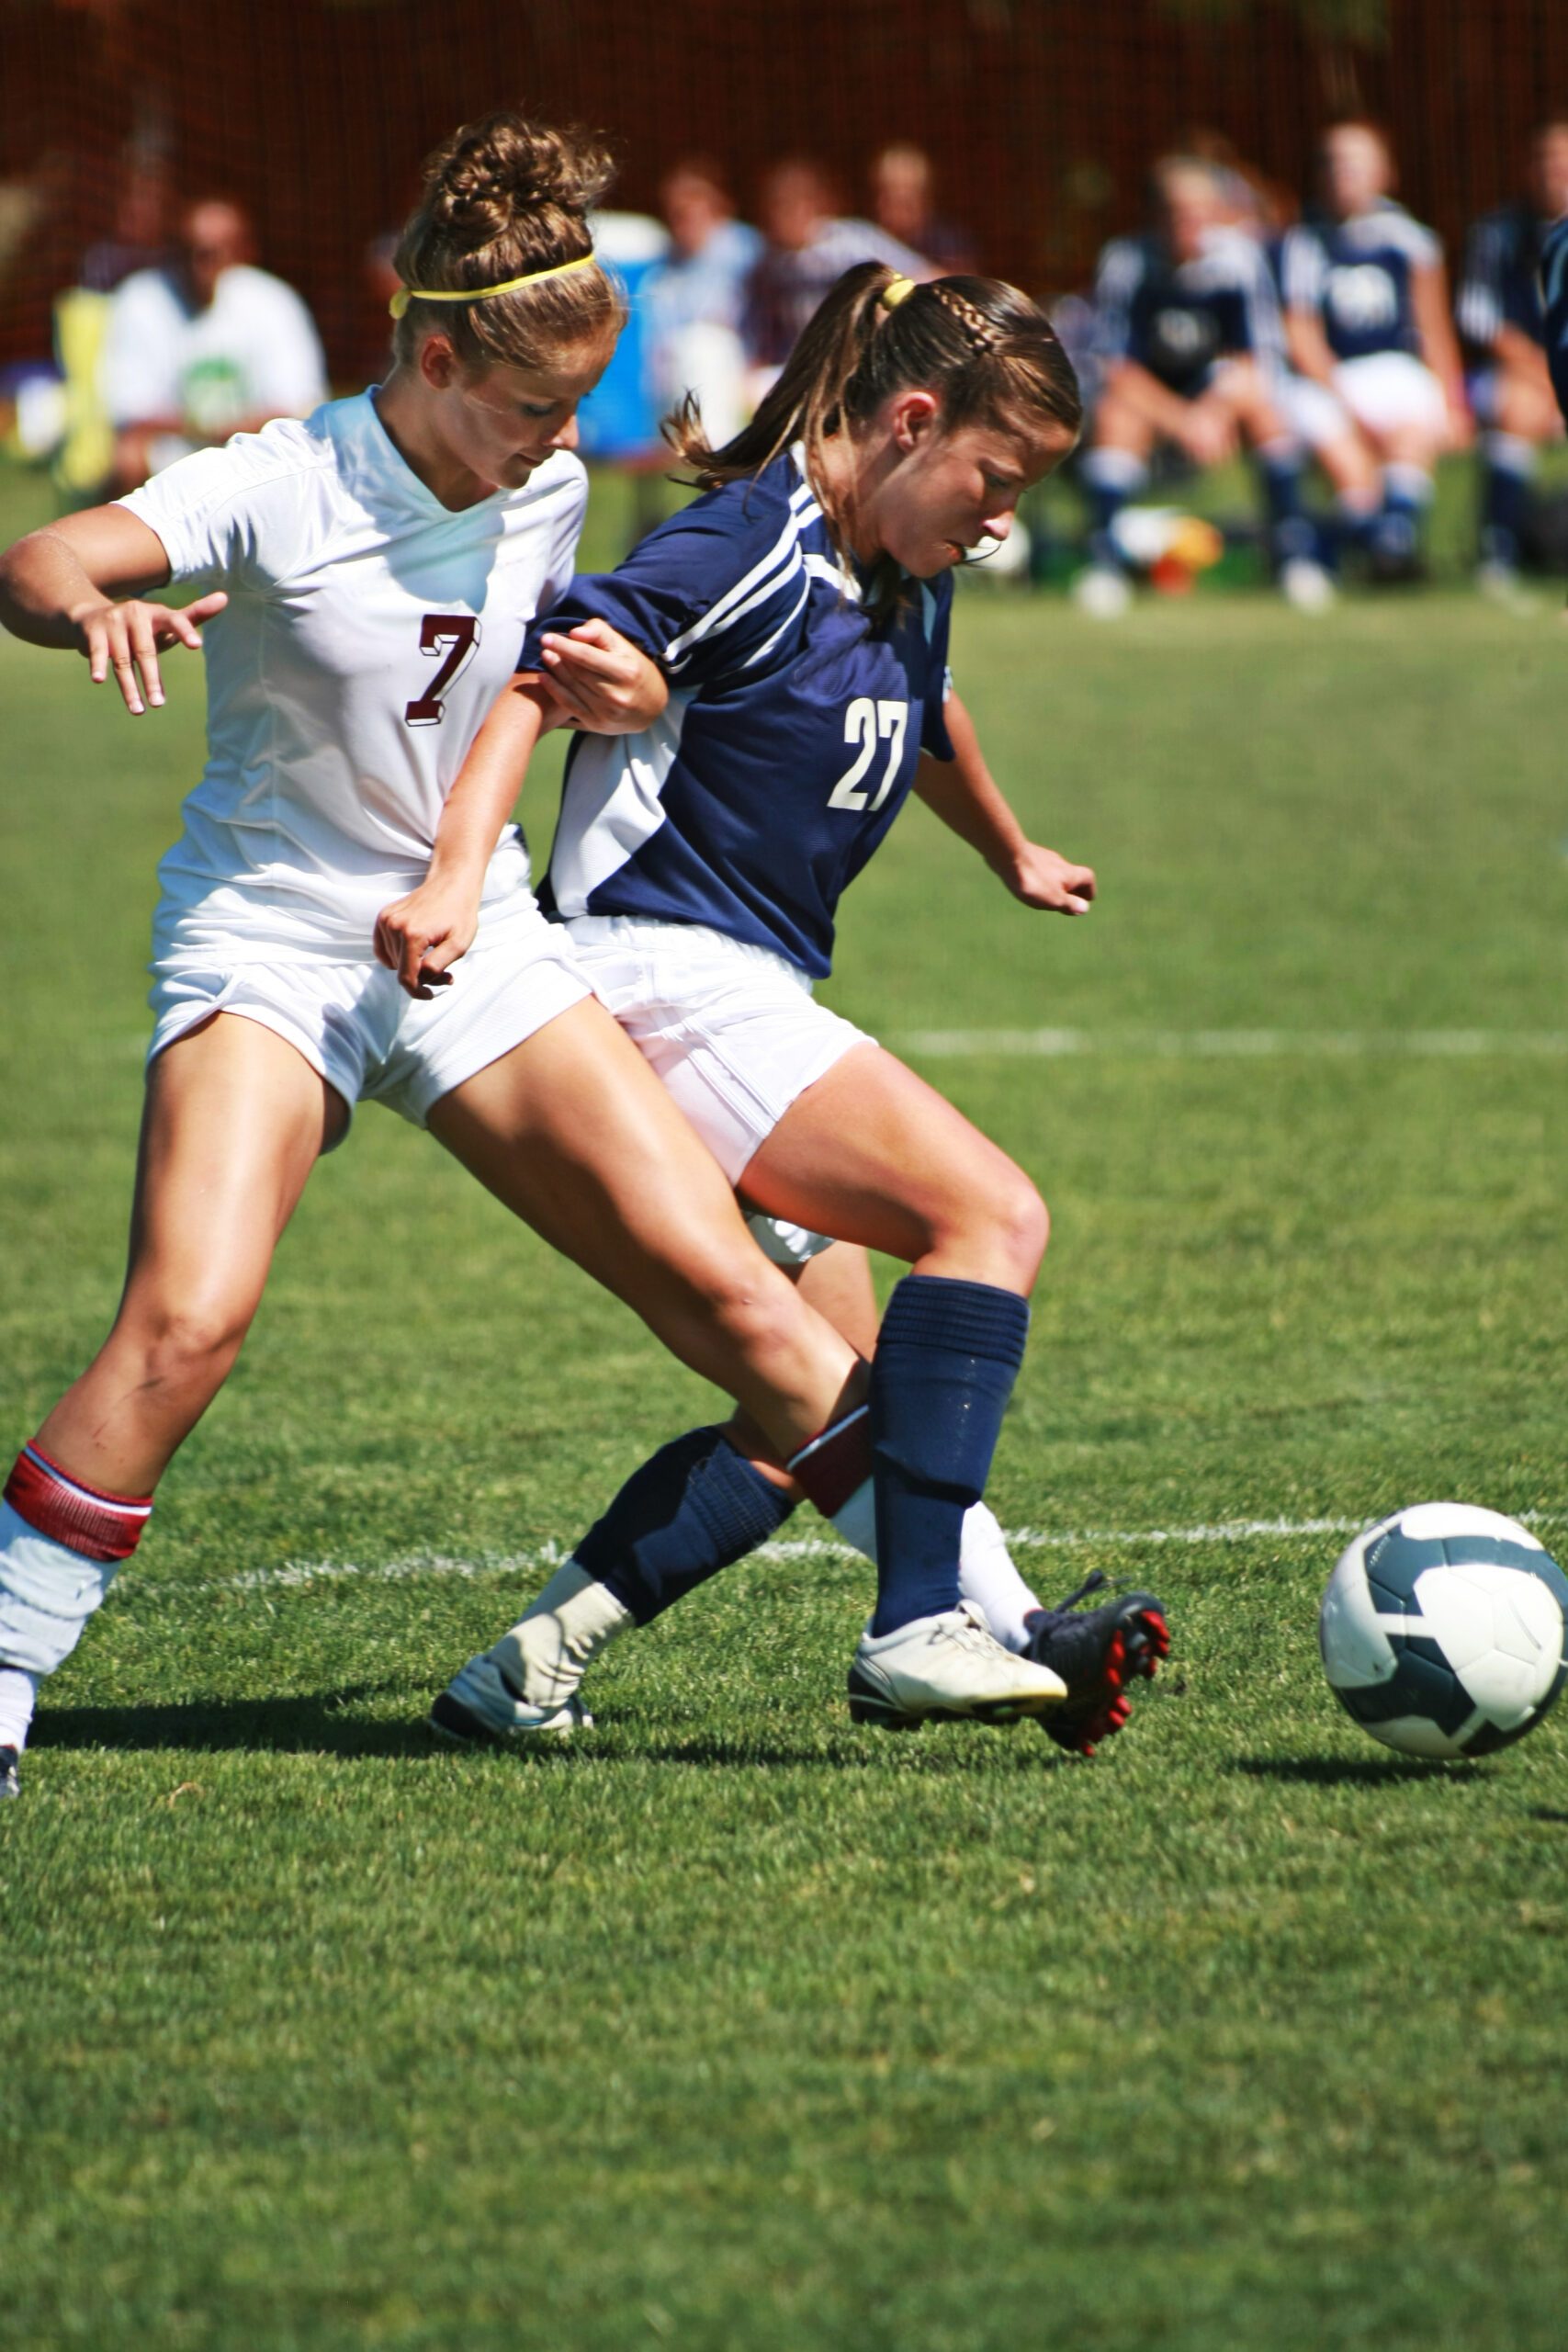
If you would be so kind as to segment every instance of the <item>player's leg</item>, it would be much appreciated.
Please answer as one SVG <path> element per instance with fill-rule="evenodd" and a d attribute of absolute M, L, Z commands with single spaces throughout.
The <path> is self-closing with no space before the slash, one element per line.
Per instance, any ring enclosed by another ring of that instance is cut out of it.
<path fill-rule="evenodd" d="M 867 1250 L 858 1245 L 841 1242 L 805 1256 L 812 1239 L 801 1228 L 753 1216 L 752 1228 L 777 1255 L 787 1248 L 796 1258 L 795 1279 L 808 1303 L 847 1338 L 867 1363 L 875 1355 L 877 1310 Z M 1009 1650 L 1027 1655 L 1044 1605 L 1014 1565 L 1002 1530 L 988 1504 L 979 1499 L 965 1511 L 960 1536 L 959 1595 L 981 1608 L 994 1634 Z M 846 1543 L 875 1563 L 874 1482 L 868 1477 L 832 1515 L 833 1525 Z M 738 1411 L 722 1434 L 758 1468 L 786 1476 L 751 1417 Z M 791 1500 L 801 1497 L 791 1482 Z"/>
<path fill-rule="evenodd" d="M 631 1306 L 680 1360 L 737 1397 L 788 1456 L 855 1399 L 864 1374 L 852 1348 L 802 1304 L 785 1277 L 757 1250 L 721 1172 L 631 1043 L 594 1000 L 586 998 L 439 1100 L 427 1114 L 430 1130 L 487 1188 L 555 1247 Z"/>
<path fill-rule="evenodd" d="M 128 1277 L 111 1332 L 91 1364 L 51 1413 L 12 1469 L 0 1510 L 0 1747 L 22 1746 L 38 1682 L 64 1660 L 146 1523 L 159 1476 L 226 1378 L 260 1297 L 275 1247 L 319 1153 L 338 1136 L 348 1116 L 342 1100 L 293 1046 L 257 1022 L 221 1013 L 161 1053 L 150 1073 L 132 1217 Z"/>
<path fill-rule="evenodd" d="M 1531 489 L 1542 445 L 1561 433 L 1561 422 L 1543 365 L 1538 370 L 1503 361 L 1485 372 L 1476 389 L 1476 412 L 1481 427 L 1482 495 L 1477 582 L 1483 591 L 1508 602 L 1517 596 L 1523 541 L 1530 507 Z"/>
<path fill-rule="evenodd" d="M 1407 353 L 1384 352 L 1343 364 L 1336 371 L 1336 384 L 1379 460 L 1382 482 L 1382 506 L 1369 540 L 1376 569 L 1388 580 L 1400 581 L 1417 575 L 1424 522 L 1433 496 L 1435 466 L 1446 432 L 1446 405 L 1440 384 L 1429 369 Z"/>
<path fill-rule="evenodd" d="M 430 1129 L 509 1208 L 632 1306 L 681 1360 L 739 1398 L 782 1460 L 837 1424 L 842 1465 L 807 1465 L 807 1487 L 829 1510 L 864 1475 L 870 1440 L 860 1401 L 866 1375 L 852 1346 L 799 1299 L 787 1277 L 755 1247 L 725 1177 L 625 1034 L 592 998 L 558 1016 L 430 1108 Z M 683 1591 L 767 1539 L 794 1508 L 788 1476 L 755 1464 L 716 1428 L 687 1432 L 642 1465 L 511 1632 L 462 1670 L 432 1711 L 434 1726 L 452 1736 L 568 1730 L 584 1719 L 575 1693 L 585 1668 L 615 1634 L 657 1615 Z"/>
<path fill-rule="evenodd" d="M 1254 360 L 1235 358 L 1225 361 L 1207 396 L 1230 413 L 1242 440 L 1255 457 L 1268 513 L 1269 548 L 1277 582 L 1286 598 L 1303 611 L 1321 610 L 1333 600 L 1332 583 L 1319 560 L 1316 530 L 1302 505 L 1305 455 L 1302 439 L 1288 421 L 1275 388 Z"/>
<path fill-rule="evenodd" d="M 844 1056 L 791 1104 L 743 1172 L 745 1195 L 771 1214 L 885 1250 L 910 1264 L 882 1321 L 871 1386 L 879 1583 L 878 1608 L 852 1674 L 852 1693 L 865 1720 L 901 1720 L 909 1713 L 903 1637 L 956 1602 L 964 1517 L 982 1498 L 1003 1414 L 1021 1358 L 1029 1292 L 1044 1250 L 1049 1222 L 1035 1189 L 1001 1150 L 894 1057 L 870 1045 Z M 1121 1697 L 1122 1670 L 1151 1671 L 1168 1639 L 1157 1602 L 1131 1596 L 1115 1657 L 1120 1602 L 1093 1631 L 1094 1669 L 1068 1611 L 1043 1612 L 1025 1657 L 1060 1674 L 1073 1698 L 1067 1709 L 1079 1738 L 1118 1727 L 1106 1714 Z"/>
<path fill-rule="evenodd" d="M 1146 487 L 1155 436 L 1152 425 L 1134 404 L 1112 387 L 1102 395 L 1095 413 L 1091 443 L 1078 462 L 1078 474 L 1089 510 L 1089 564 L 1075 584 L 1075 601 L 1093 618 L 1114 618 L 1126 609 L 1131 594 L 1128 571 L 1114 528 L 1122 509 Z"/>

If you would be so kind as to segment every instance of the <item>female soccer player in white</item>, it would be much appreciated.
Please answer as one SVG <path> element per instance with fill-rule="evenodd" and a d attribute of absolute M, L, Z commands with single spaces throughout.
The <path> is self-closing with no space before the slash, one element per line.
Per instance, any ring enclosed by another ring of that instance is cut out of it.
<path fill-rule="evenodd" d="M 1044 1207 L 1023 1172 L 910 1070 L 811 998 L 811 981 L 829 971 L 837 901 L 915 788 L 1027 905 L 1081 914 L 1095 893 L 1092 872 L 1028 841 L 992 779 L 946 671 L 952 567 L 986 537 L 1005 537 L 1019 495 L 1072 448 L 1081 413 L 1070 364 L 1038 307 L 997 280 L 954 277 L 919 286 L 870 264 L 840 278 L 750 427 L 715 452 L 688 412 L 675 435 L 707 494 L 646 539 L 614 576 L 575 584 L 558 618 L 604 620 L 662 666 L 671 696 L 655 726 L 606 742 L 580 739 L 570 769 L 548 888 L 598 988 L 751 1206 L 791 1226 L 887 1250 L 915 1269 L 896 1289 L 876 1345 L 869 1407 L 877 1466 L 874 1538 L 863 1493 L 839 1517 L 845 1532 L 879 1554 L 878 1607 L 850 1675 L 852 1711 L 867 1721 L 906 1722 L 947 1710 L 926 1684 L 933 1629 L 988 1593 L 961 1576 L 961 1524 L 983 1490 L 1047 1233 Z M 724 1532 L 682 1500 L 694 1466 L 757 1441 L 745 1427 L 697 1432 L 640 1472 L 519 1628 L 461 1673 L 434 1713 L 448 1731 L 525 1729 L 530 1710 L 558 1703 L 593 1645 L 566 1635 L 608 1593 L 642 1621 L 732 1554 Z M 442 823 L 472 825 L 468 870 L 455 861 L 381 919 L 378 944 L 411 989 L 452 962 L 474 934 L 483 854 L 509 807 L 538 724 L 528 693 L 505 693 L 480 733 Z M 1085 1614 L 1041 1611 L 1005 1561 L 988 1566 L 1026 1654 L 1063 1673 L 1072 1698 L 1046 1724 L 1069 1746 L 1118 1727 L 1127 1672 L 1151 1669 L 1167 1638 L 1158 1603 L 1142 1594 Z M 564 672 L 572 658 L 554 619 L 529 628 L 522 661 Z"/>
<path fill-rule="evenodd" d="M 593 261 L 585 211 L 609 176 L 597 151 L 500 116 L 458 133 L 430 163 L 423 202 L 402 238 L 396 365 L 383 387 L 184 461 L 125 501 L 36 533 L 5 559 L 0 619 L 30 642 L 85 651 L 96 681 L 112 672 L 133 715 L 163 701 L 159 646 L 208 640 L 209 758 L 160 876 L 148 1091 L 126 1287 L 109 1340 L 16 1462 L 0 1509 L 0 1779 L 12 1788 L 39 1679 L 62 1662 L 147 1520 L 158 1477 L 227 1374 L 257 1305 L 275 1246 L 319 1154 L 342 1140 L 357 1099 L 378 1099 L 431 1132 L 510 1207 L 632 1304 L 681 1358 L 739 1394 L 787 1453 L 825 1429 L 864 1377 L 852 1351 L 756 1252 L 721 1174 L 581 974 L 569 936 L 539 915 L 520 835 L 492 823 L 481 854 L 461 807 L 441 827 L 435 863 L 459 855 L 474 889 L 473 952 L 452 988 L 420 987 L 411 1005 L 371 953 L 378 910 L 428 872 L 446 796 L 480 720 L 514 664 L 520 630 L 567 586 L 585 495 L 573 411 L 605 365 L 621 321 L 617 295 Z M 579 640 L 571 708 L 594 724 L 647 724 L 667 691 L 653 664 L 602 627 Z M 1019 1673 L 998 1649 L 988 1695 L 1034 1709 L 1062 1695 L 1055 1676 Z M 141 601 L 169 581 L 203 591 L 182 613 Z"/>

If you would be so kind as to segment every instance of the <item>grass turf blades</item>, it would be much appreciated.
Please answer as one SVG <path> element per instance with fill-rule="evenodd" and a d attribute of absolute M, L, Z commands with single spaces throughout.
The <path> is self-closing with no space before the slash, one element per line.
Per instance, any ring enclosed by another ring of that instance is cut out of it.
<path fill-rule="evenodd" d="M 842 1677 L 872 1588 L 861 1564 L 791 1552 L 742 1566 L 606 1658 L 570 1754 L 450 1756 L 414 1727 L 432 1693 L 544 1577 L 484 1565 L 574 1537 L 650 1447 L 714 1408 L 625 1314 L 514 1226 L 427 1142 L 372 1108 L 314 1178 L 234 1378 L 165 1481 L 151 1538 L 45 1702 L 20 1803 L 0 1811 L 0 2345 L 288 2352 L 677 2344 L 705 2352 L 956 2352 L 1090 2335 L 1101 2352 L 1557 2346 L 1564 2301 L 1565 1724 L 1463 1771 L 1408 1767 L 1357 1736 L 1320 1680 L 1314 1608 L 1343 1535 L 1273 1533 L 1032 1555 L 1046 1599 L 1094 1565 L 1162 1593 L 1176 1652 L 1123 1736 L 1082 1767 L 1026 1727 L 888 1742 L 848 1724 Z M 1102 901 L 1087 923 L 1031 917 L 915 808 L 848 901 L 835 1004 L 876 1030 L 1556 1032 L 1562 1021 L 1561 648 L 1553 621 L 1520 625 L 1456 595 L 1350 605 L 1311 628 L 1259 601 L 1142 609 L 1116 632 L 982 592 L 962 602 L 955 667 L 998 772 L 1039 836 L 1100 866 Z M 931 1059 L 921 1066 L 1042 1181 L 1056 1229 L 990 1493 L 1005 1525 L 1124 1531 L 1356 1517 L 1447 1494 L 1517 1514 L 1562 1512 L 1563 1117 L 1560 1068 L 1519 1057 L 1096 1055 Z M 0 1155 L 0 1398 L 17 1443 L 102 1336 L 117 1289 L 138 1107 L 150 876 L 199 758 L 197 665 L 171 654 L 169 710 L 132 723 L 70 662 L 3 643 L 14 940 Z M 361 1564 L 365 1575 L 279 1577 L 288 1563 Z M 447 1556 L 474 1575 L 373 1572 Z"/>

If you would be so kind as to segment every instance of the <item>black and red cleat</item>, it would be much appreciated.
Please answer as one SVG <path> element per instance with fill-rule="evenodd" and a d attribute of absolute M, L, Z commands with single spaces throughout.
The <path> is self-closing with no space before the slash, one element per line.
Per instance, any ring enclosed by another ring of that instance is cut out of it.
<path fill-rule="evenodd" d="M 1024 1656 L 1055 1670 L 1067 1685 L 1068 1696 L 1060 1706 L 1039 1718 L 1042 1727 L 1060 1746 L 1072 1752 L 1092 1756 L 1099 1742 L 1122 1729 L 1132 1712 L 1126 1686 L 1140 1679 L 1152 1679 L 1171 1645 L 1163 1603 L 1146 1591 L 1123 1592 L 1095 1609 L 1084 1610 L 1078 1605 L 1108 1584 L 1104 1572 L 1097 1571 L 1058 1608 L 1032 1612 L 1025 1622 L 1031 1637 Z"/>

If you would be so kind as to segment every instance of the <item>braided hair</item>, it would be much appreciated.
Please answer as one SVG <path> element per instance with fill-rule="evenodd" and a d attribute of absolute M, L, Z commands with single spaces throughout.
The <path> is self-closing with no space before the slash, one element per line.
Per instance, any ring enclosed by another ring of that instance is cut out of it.
<path fill-rule="evenodd" d="M 788 447 L 802 443 L 812 489 L 841 552 L 848 552 L 851 519 L 832 495 L 822 452 L 832 435 L 867 421 L 889 396 L 912 389 L 926 390 L 939 400 L 945 431 L 978 422 L 1029 435 L 1050 425 L 1076 436 L 1082 425 L 1082 400 L 1072 364 L 1043 310 L 1017 288 L 994 278 L 962 274 L 915 285 L 882 265 L 867 262 L 844 273 L 803 331 L 782 373 L 749 424 L 718 449 L 708 445 L 693 395 L 664 424 L 665 435 L 705 490 L 755 476 Z"/>

